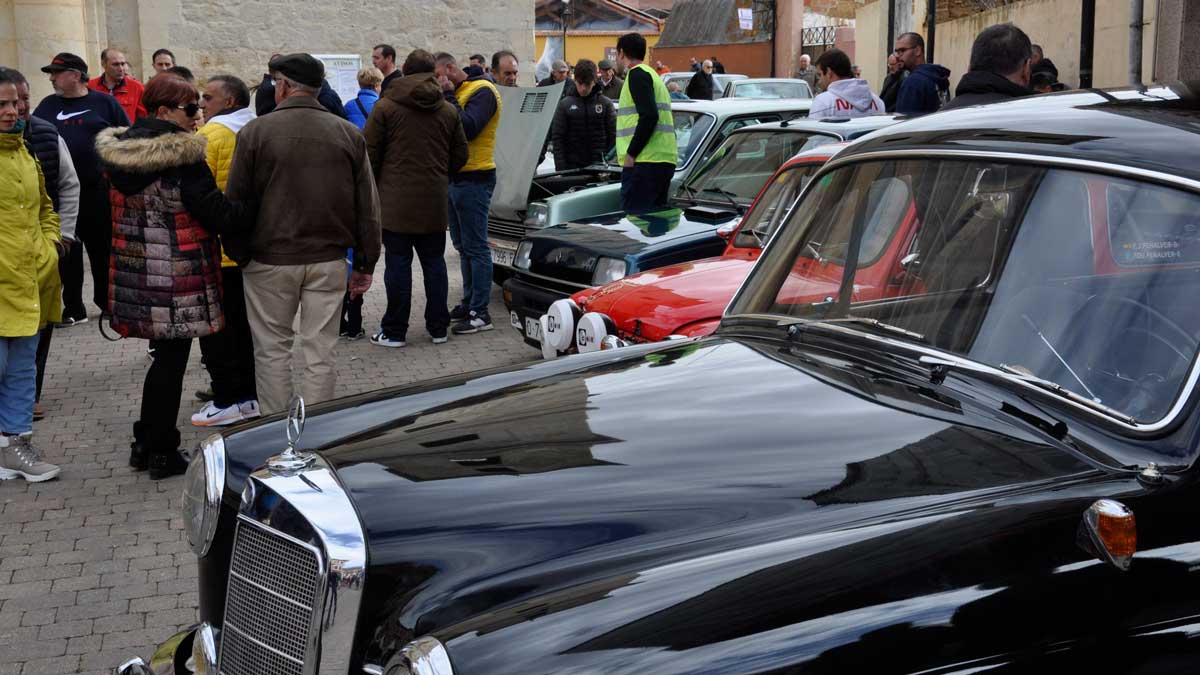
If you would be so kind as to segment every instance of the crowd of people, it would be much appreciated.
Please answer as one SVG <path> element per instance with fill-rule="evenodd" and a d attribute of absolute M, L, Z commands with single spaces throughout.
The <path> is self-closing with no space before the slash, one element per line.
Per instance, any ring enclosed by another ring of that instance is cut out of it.
<path fill-rule="evenodd" d="M 95 308 L 116 335 L 147 340 L 153 361 L 146 375 L 139 418 L 133 425 L 130 464 L 158 479 L 184 471 L 176 422 L 192 340 L 197 338 L 212 385 L 191 421 L 198 426 L 222 425 L 285 410 L 295 393 L 311 403 L 332 398 L 335 383 L 334 352 L 336 341 L 363 338 L 362 295 L 371 287 L 376 264 L 384 257 L 387 308 L 370 342 L 386 348 L 404 347 L 409 336 L 414 256 L 421 266 L 425 297 L 424 329 L 433 343 L 494 328 L 488 310 L 493 274 L 486 219 L 496 182 L 496 133 L 504 108 L 499 87 L 516 86 L 520 63 L 512 51 L 471 55 L 464 66 L 450 53 L 413 49 L 400 64 L 392 46 L 380 43 L 358 76 L 359 93 L 344 103 L 330 87 L 321 61 L 307 53 L 273 54 L 256 94 L 236 75 L 214 74 L 200 85 L 166 48 L 152 54 L 154 75 L 143 84 L 131 76 L 125 53 L 112 47 L 101 52 L 101 74 L 89 79 L 89 65 L 78 55 L 60 52 L 44 67 L 55 92 L 31 108 L 28 79 L 15 69 L 0 68 L 0 441 L 0 478 L 51 479 L 60 469 L 42 460 L 31 435 L 54 329 L 89 321 L 83 294 L 83 252 L 89 257 Z M 621 166 L 621 208 L 634 214 L 664 207 L 677 158 L 671 105 L 682 93 L 663 84 L 664 65 L 648 66 L 645 38 L 631 32 L 617 40 L 617 60 L 555 62 L 541 86 L 562 86 L 550 138 L 557 169 L 570 169 L 614 158 Z M 873 92 L 847 55 L 836 48 L 801 60 L 798 74 L 817 92 L 810 116 L 852 117 L 889 112 L 918 115 L 1061 88 L 1056 68 L 1016 25 L 1002 24 L 983 29 L 972 47 L 969 69 L 950 96 L 950 70 L 926 61 L 923 37 L 913 32 L 897 37 L 880 93 Z M 692 63 L 691 97 L 709 98 L 700 88 L 725 69 L 715 57 Z M 459 255 L 463 296 L 451 307 L 445 253 L 447 234 Z M 297 392 L 292 373 L 293 349 L 304 363 Z"/>

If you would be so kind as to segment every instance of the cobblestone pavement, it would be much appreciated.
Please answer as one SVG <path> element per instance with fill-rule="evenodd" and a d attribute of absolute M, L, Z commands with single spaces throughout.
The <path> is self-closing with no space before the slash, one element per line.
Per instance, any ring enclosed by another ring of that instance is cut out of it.
<path fill-rule="evenodd" d="M 144 340 L 106 341 L 99 335 L 94 307 L 89 323 L 55 332 L 42 396 L 48 417 L 35 424 L 35 436 L 48 460 L 64 467 L 60 478 L 36 485 L 17 480 L 0 482 L 0 675 L 33 675 L 47 673 L 110 673 L 112 667 L 131 654 L 146 657 L 159 642 L 196 620 L 196 561 L 185 539 L 179 514 L 181 477 L 155 482 L 127 467 L 128 446 L 140 403 L 142 381 L 149 361 Z M 415 297 L 407 348 L 385 349 L 363 340 L 338 345 L 338 396 L 450 374 L 531 360 L 537 356 L 509 326 L 497 286 L 493 286 L 492 313 L 495 331 L 455 338 L 446 344 L 433 346 L 423 329 L 423 297 Z M 209 382 L 194 345 L 185 384 L 179 422 L 187 446 L 192 447 L 207 431 L 190 426 L 189 417 L 199 406 L 192 393 Z M 366 333 L 376 330 L 385 306 L 382 260 L 363 308 Z M 460 291 L 457 257 L 448 251 L 452 300 Z M 421 289 L 419 266 L 414 265 L 414 288 Z"/>

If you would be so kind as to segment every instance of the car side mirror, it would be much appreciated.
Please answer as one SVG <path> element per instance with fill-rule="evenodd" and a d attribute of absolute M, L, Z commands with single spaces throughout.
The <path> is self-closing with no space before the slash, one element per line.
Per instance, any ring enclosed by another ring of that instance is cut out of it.
<path fill-rule="evenodd" d="M 716 232 L 717 236 L 726 241 L 729 241 L 737 230 L 742 220 L 738 219 L 717 228 Z"/>

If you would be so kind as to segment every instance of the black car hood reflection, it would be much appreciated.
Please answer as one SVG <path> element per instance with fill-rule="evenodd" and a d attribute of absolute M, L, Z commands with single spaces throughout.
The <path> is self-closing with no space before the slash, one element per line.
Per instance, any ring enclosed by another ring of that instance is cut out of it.
<path fill-rule="evenodd" d="M 361 433 L 323 451 L 356 503 L 370 545 L 371 584 L 385 585 L 367 609 L 387 634 L 376 637 L 387 645 L 464 620 L 500 604 L 550 592 L 568 577 L 573 588 L 610 584 L 652 561 L 664 564 L 709 552 L 718 553 L 776 539 L 864 526 L 893 517 L 899 511 L 920 511 L 970 495 L 1088 471 L 1090 467 L 1061 449 L 1043 445 L 1012 427 L 1004 434 L 985 429 L 995 421 L 973 416 L 954 401 L 933 400 L 925 393 L 897 382 L 857 395 L 804 372 L 801 363 L 737 341 L 715 340 L 644 351 L 575 373 L 559 369 L 555 375 L 447 403 Z"/>
<path fill-rule="evenodd" d="M 669 243 L 685 237 L 699 236 L 715 236 L 714 231 L 725 222 L 691 220 L 684 211 L 678 208 L 667 208 L 661 210 L 638 215 L 618 213 L 600 217 L 586 223 L 569 223 L 555 226 L 530 234 L 528 238 L 534 242 L 533 259 L 535 265 L 540 262 L 556 263 L 546 259 L 562 248 L 577 249 L 617 258 L 636 255 L 649 247 Z"/>

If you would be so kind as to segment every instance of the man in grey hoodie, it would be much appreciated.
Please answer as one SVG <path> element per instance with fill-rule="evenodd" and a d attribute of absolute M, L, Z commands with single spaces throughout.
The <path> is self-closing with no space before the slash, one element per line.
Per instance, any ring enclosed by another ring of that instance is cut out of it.
<path fill-rule="evenodd" d="M 852 118 L 885 113 L 885 107 L 882 100 L 872 93 L 866 81 L 853 77 L 853 67 L 848 55 L 836 48 L 823 52 L 817 59 L 816 66 L 818 81 L 823 90 L 813 101 L 808 116 L 811 120 L 827 117 Z"/>

